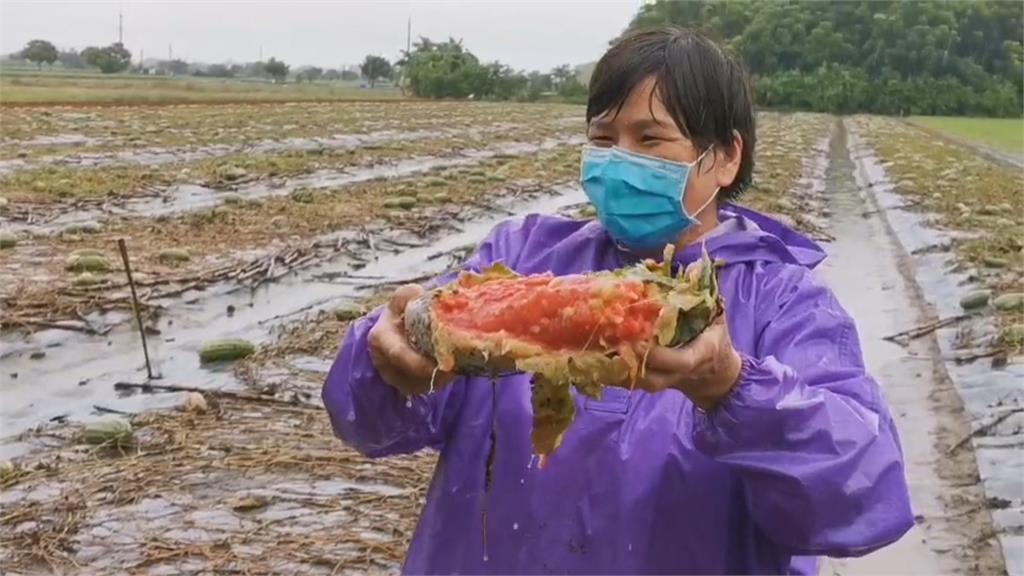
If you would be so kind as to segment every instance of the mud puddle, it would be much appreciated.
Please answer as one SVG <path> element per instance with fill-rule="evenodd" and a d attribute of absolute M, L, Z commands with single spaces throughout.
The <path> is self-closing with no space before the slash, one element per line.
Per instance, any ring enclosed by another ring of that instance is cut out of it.
<path fill-rule="evenodd" d="M 524 155 L 551 150 L 561 146 L 578 145 L 584 141 L 580 136 L 561 139 L 548 139 L 538 142 L 505 142 L 483 149 L 462 151 L 452 156 L 430 156 L 406 158 L 377 165 L 338 170 L 321 170 L 297 177 L 280 180 L 262 180 L 235 186 L 230 189 L 216 189 L 194 184 L 175 184 L 158 196 L 149 196 L 108 203 L 95 207 L 66 212 L 45 223 L 32 224 L 0 218 L 0 224 L 10 231 L 48 234 L 58 232 L 69 225 L 96 222 L 115 217 L 148 217 L 167 216 L 208 209 L 223 203 L 226 197 L 254 200 L 287 195 L 299 189 L 317 189 L 332 188 L 377 180 L 396 179 L 443 168 L 470 166 L 494 157 Z"/>
<path fill-rule="evenodd" d="M 826 180 L 827 206 L 832 214 L 830 230 L 836 237 L 828 246 L 829 257 L 817 273 L 833 290 L 844 307 L 855 318 L 868 371 L 877 380 L 899 429 L 916 526 L 895 544 L 858 559 L 824 559 L 819 573 L 843 575 L 915 572 L 925 574 L 998 573 L 1002 568 L 998 545 L 976 539 L 991 529 L 991 517 L 984 508 L 984 495 L 976 482 L 976 470 L 973 455 L 968 451 L 954 458 L 946 456 L 945 443 L 965 430 L 962 405 L 950 388 L 933 341 L 927 338 L 912 341 L 905 347 L 882 338 L 928 321 L 926 305 L 920 300 L 912 271 L 907 266 L 902 248 L 890 235 L 886 224 L 872 207 L 854 178 L 855 166 L 847 148 L 845 131 L 841 129 L 833 140 Z"/>
<path fill-rule="evenodd" d="M 182 294 L 182 299 L 168 303 L 168 308 L 152 326 L 160 332 L 148 338 L 155 371 L 163 377 L 158 383 L 206 387 L 231 387 L 237 384 L 230 367 L 200 367 L 197 352 L 203 343 L 218 338 L 246 338 L 258 344 L 269 340 L 271 326 L 298 315 L 334 307 L 366 295 L 367 282 L 338 282 L 337 278 L 359 276 L 384 284 L 443 272 L 450 262 L 436 255 L 479 242 L 495 224 L 510 214 L 520 215 L 534 212 L 553 213 L 563 206 L 580 202 L 585 196 L 577 186 L 562 186 L 528 200 L 507 201 L 495 211 L 461 225 L 457 232 L 416 248 L 404 247 L 432 239 L 405 237 L 400 233 L 377 231 L 375 259 L 367 263 L 342 254 L 253 290 L 233 284 L 214 285 L 203 291 Z M 102 338 L 44 330 L 25 338 L 4 337 L 0 346 L 6 349 L 0 381 L 5 400 L 0 408 L 0 438 L 54 418 L 90 419 L 98 406 L 129 412 L 170 406 L 178 401 L 173 394 L 119 397 L 112 386 L 119 381 L 141 382 L 146 379 L 139 338 L 132 323 L 123 322 Z M 21 451 L 17 445 L 0 448 L 0 457 Z M 46 353 L 41 359 L 30 356 L 41 351 Z"/>

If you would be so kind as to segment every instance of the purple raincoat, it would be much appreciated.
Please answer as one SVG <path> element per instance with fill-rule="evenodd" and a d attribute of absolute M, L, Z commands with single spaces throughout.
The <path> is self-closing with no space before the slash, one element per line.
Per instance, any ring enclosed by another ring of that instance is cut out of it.
<path fill-rule="evenodd" d="M 431 448 L 441 451 L 439 462 L 403 569 L 408 573 L 701 573 L 814 573 L 817 555 L 847 556 L 863 554 L 898 540 L 913 524 L 897 432 L 877 385 L 865 371 L 854 322 L 809 271 L 826 257 L 816 244 L 769 218 L 736 206 L 723 206 L 720 215 L 729 230 L 706 239 L 710 254 L 725 261 L 720 277 L 730 335 L 744 362 L 736 388 L 713 410 L 705 414 L 675 390 L 657 394 L 607 387 L 600 401 L 576 395 L 576 419 L 542 471 L 531 463 L 529 377 L 523 374 L 500 379 L 494 387 L 488 378 L 463 378 L 431 395 L 408 400 L 381 380 L 368 355 L 367 337 L 379 311 L 353 325 L 324 384 L 323 398 L 338 437 L 371 458 Z M 548 272 L 558 275 L 616 268 L 636 262 L 635 257 L 619 250 L 600 225 L 549 216 L 533 215 L 499 224 L 465 267 L 476 270 L 498 259 L 522 274 Z M 485 493 L 485 471 L 493 422 L 496 431 L 492 486 Z M 699 258 L 696 244 L 676 255 L 681 265 Z"/>

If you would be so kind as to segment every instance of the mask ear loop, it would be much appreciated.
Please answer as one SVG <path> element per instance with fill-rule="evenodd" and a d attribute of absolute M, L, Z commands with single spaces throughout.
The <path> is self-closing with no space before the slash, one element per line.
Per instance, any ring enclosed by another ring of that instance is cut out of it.
<path fill-rule="evenodd" d="M 691 215 L 687 214 L 690 218 L 694 219 L 706 209 L 710 204 L 717 196 L 721 189 L 721 187 L 716 187 L 715 191 L 713 192 L 705 202 L 695 213 Z M 685 206 L 683 209 L 685 215 Z"/>
<path fill-rule="evenodd" d="M 683 202 L 685 196 L 686 188 L 689 182 L 690 171 L 688 170 L 686 180 L 683 184 L 683 188 L 680 193 L 680 211 L 692 221 L 696 221 L 696 217 L 704 211 L 717 196 L 722 187 L 717 187 L 714 191 L 700 208 L 692 214 L 688 213 Z M 713 143 L 691 164 L 690 170 L 697 169 L 704 158 L 714 147 Z"/>

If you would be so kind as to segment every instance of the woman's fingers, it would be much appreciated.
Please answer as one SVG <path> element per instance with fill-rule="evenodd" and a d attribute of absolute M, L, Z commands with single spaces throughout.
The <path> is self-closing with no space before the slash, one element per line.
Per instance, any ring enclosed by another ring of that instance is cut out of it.
<path fill-rule="evenodd" d="M 424 293 L 424 289 L 417 285 L 406 285 L 397 289 L 369 334 L 369 350 L 375 367 L 386 382 L 406 394 L 420 394 L 439 389 L 451 382 L 455 377 L 450 374 L 437 371 L 436 364 L 416 351 L 409 343 L 404 327 L 403 315 L 407 304 Z"/>
<path fill-rule="evenodd" d="M 637 384 L 649 391 L 657 391 L 669 388 L 678 388 L 689 380 L 699 380 L 706 376 L 709 365 L 713 364 L 723 336 L 722 331 L 726 329 L 724 323 L 716 321 L 692 341 L 679 348 L 670 348 L 658 346 L 652 347 L 647 353 L 644 368 L 644 378 Z"/>
<path fill-rule="evenodd" d="M 433 364 L 413 349 L 409 343 L 406 335 L 399 327 L 400 319 L 391 314 L 389 310 L 382 315 L 375 326 L 371 329 L 370 338 L 371 353 L 376 353 L 376 359 L 410 376 L 420 378 L 429 377 L 433 370 Z"/>
<path fill-rule="evenodd" d="M 647 355 L 645 370 L 651 372 L 662 372 L 680 374 L 692 371 L 696 363 L 695 361 L 700 351 L 700 336 L 698 339 L 681 348 L 669 348 L 658 346 L 651 348 Z"/>
<path fill-rule="evenodd" d="M 424 287 L 414 284 L 407 284 L 400 287 L 393 293 L 388 305 L 388 309 L 394 317 L 399 317 L 403 315 L 408 304 L 410 302 L 424 293 Z"/>

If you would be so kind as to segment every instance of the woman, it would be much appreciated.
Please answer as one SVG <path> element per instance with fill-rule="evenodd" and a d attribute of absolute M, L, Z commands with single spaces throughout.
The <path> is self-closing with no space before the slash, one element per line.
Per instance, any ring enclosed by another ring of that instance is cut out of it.
<path fill-rule="evenodd" d="M 403 570 L 413 573 L 813 573 L 818 555 L 858 556 L 895 541 L 913 525 L 897 434 L 877 385 L 865 371 L 855 326 L 828 289 L 815 281 L 810 270 L 826 257 L 817 245 L 775 221 L 729 203 L 751 182 L 755 136 L 751 97 L 741 66 L 707 38 L 682 29 L 668 28 L 632 34 L 616 43 L 594 68 L 587 111 L 589 145 L 583 151 L 581 184 L 597 210 L 599 222 L 584 223 L 541 214 L 499 225 L 465 266 L 477 270 L 498 259 L 522 274 L 552 272 L 557 275 L 623 267 L 675 243 L 679 266 L 697 260 L 702 245 L 725 264 L 720 273 L 726 316 L 685 348 L 651 350 L 639 390 L 606 388 L 600 402 L 577 396 L 577 418 L 543 471 L 531 464 L 529 377 L 509 375 L 492 387 L 488 379 L 445 376 L 438 390 L 428 394 L 434 365 L 410 348 L 400 322 L 404 306 L 424 289 L 403 286 L 386 307 L 352 326 L 325 384 L 323 397 L 338 436 L 371 458 L 434 447 L 442 453 Z M 492 482 L 487 486 L 484 472 L 493 457 Z"/>

